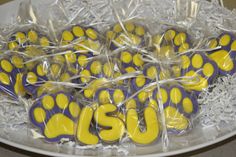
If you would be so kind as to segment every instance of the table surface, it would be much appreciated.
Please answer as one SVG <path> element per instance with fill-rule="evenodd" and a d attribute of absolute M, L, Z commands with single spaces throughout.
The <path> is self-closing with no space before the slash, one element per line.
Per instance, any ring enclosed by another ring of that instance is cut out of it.
<path fill-rule="evenodd" d="M 182 157 L 190 157 L 188 156 L 195 157 L 235 157 L 236 151 L 236 136 L 216 144 L 199 150 L 183 154 L 177 156 Z M 45 156 L 33 153 L 15 148 L 4 144 L 0 143 L 0 157 L 32 157 L 37 156 L 46 157 L 48 156 Z M 224 0 L 224 5 L 229 8 L 232 9 L 232 8 L 236 8 L 236 0 Z M 10 1 L 11 0 L 0 0 L 0 4 Z"/>

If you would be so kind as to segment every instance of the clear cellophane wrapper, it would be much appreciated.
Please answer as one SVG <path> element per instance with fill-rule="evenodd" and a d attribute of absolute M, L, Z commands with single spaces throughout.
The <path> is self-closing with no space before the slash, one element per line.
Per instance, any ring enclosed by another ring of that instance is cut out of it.
<path fill-rule="evenodd" d="M 16 23 L 2 29 L 1 32 L 0 85 L 2 101 L 6 106 L 1 105 L 0 117 L 5 116 L 0 125 L 14 129 L 21 127 L 25 128 L 33 138 L 41 138 L 45 143 L 59 144 L 59 150 L 65 147 L 73 147 L 74 154 L 85 155 L 131 155 L 152 153 L 145 150 L 153 148 L 160 153 L 187 147 L 193 143 L 216 137 L 218 130 L 226 129 L 225 125 L 233 123 L 235 119 L 235 108 L 233 102 L 235 98 L 235 59 L 236 43 L 234 23 L 235 13 L 223 8 L 216 1 L 210 2 L 193 0 L 143 1 L 120 1 L 97 0 L 77 1 L 70 0 L 66 1 L 56 1 L 45 7 L 49 10 L 47 20 L 28 3 L 21 3 Z M 212 135 L 208 138 L 203 132 L 204 128 L 212 131 Z M 15 114 L 10 114 L 9 110 L 13 110 Z M 18 119 L 19 115 L 24 115 L 22 119 Z M 193 134 L 198 137 L 194 140 Z"/>

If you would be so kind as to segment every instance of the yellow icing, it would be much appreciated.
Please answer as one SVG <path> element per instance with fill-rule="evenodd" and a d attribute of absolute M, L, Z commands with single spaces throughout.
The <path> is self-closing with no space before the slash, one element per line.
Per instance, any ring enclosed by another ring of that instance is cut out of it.
<path fill-rule="evenodd" d="M 125 68 L 125 70 L 127 73 L 131 73 L 136 72 L 136 69 L 133 67 L 129 67 Z"/>
<path fill-rule="evenodd" d="M 43 64 L 39 64 L 38 66 L 37 64 L 37 74 L 40 76 L 45 76 L 46 74 L 45 70 L 43 66 Z"/>
<path fill-rule="evenodd" d="M 36 121 L 36 122 L 41 123 L 45 121 L 46 117 L 46 112 L 41 108 L 38 107 L 34 109 L 33 114 Z"/>
<path fill-rule="evenodd" d="M 148 92 L 144 91 L 140 91 L 142 92 L 139 92 L 137 96 L 139 101 L 142 103 L 144 103 L 147 99 L 149 95 L 148 96 Z"/>
<path fill-rule="evenodd" d="M 63 55 L 57 55 L 53 57 L 53 61 L 61 63 L 64 63 L 65 61 L 65 59 Z"/>
<path fill-rule="evenodd" d="M 111 77 L 113 73 L 114 65 L 113 63 L 106 62 L 103 67 L 103 71 L 105 75 L 105 76 L 110 77 Z"/>
<path fill-rule="evenodd" d="M 72 29 L 73 34 L 77 37 L 81 37 L 84 36 L 84 30 L 79 26 L 74 26 Z"/>
<path fill-rule="evenodd" d="M 4 72 L 0 72 L 0 82 L 6 85 L 10 85 L 10 80 L 9 76 L 5 73 Z"/>
<path fill-rule="evenodd" d="M 182 52 L 184 52 L 188 50 L 189 48 L 189 44 L 187 43 L 182 43 L 184 44 L 180 44 L 182 45 L 180 46 L 178 51 L 181 53 Z"/>
<path fill-rule="evenodd" d="M 8 47 L 11 51 L 12 50 L 18 47 L 18 45 L 15 41 L 11 41 L 8 45 Z"/>
<path fill-rule="evenodd" d="M 176 104 L 180 103 L 180 102 L 182 99 L 182 94 L 180 90 L 181 89 L 176 88 L 172 88 L 170 94 L 170 98 L 172 102 L 172 103 Z"/>
<path fill-rule="evenodd" d="M 64 41 L 70 41 L 74 40 L 74 36 L 73 35 L 70 31 L 66 30 L 62 33 L 62 37 Z"/>
<path fill-rule="evenodd" d="M 94 30 L 90 28 L 89 27 L 86 31 L 86 35 L 90 38 L 94 40 L 97 39 L 97 32 Z"/>
<path fill-rule="evenodd" d="M 210 77 L 214 74 L 214 70 L 215 70 L 213 65 L 210 63 L 206 63 L 203 67 L 203 74 L 208 77 Z"/>
<path fill-rule="evenodd" d="M 183 103 L 182 103 L 184 111 L 189 114 L 193 112 L 193 104 L 190 98 L 187 97 L 183 99 Z"/>
<path fill-rule="evenodd" d="M 36 74 L 32 72 L 28 72 L 27 77 L 27 79 L 26 79 L 28 83 L 33 84 L 37 83 L 38 78 L 37 78 Z"/>
<path fill-rule="evenodd" d="M 73 121 L 69 118 L 63 114 L 61 113 L 57 113 L 52 116 L 46 124 L 45 127 L 44 133 L 46 137 L 50 139 L 51 138 L 55 138 L 62 135 L 74 135 L 75 131 L 74 126 L 75 128 L 75 125 Z"/>
<path fill-rule="evenodd" d="M 213 48 L 217 47 L 218 43 L 216 39 L 211 39 L 209 42 L 209 48 Z"/>
<path fill-rule="evenodd" d="M 140 26 L 136 26 L 135 31 L 136 34 L 140 36 L 143 36 L 145 34 L 145 30 L 144 27 Z"/>
<path fill-rule="evenodd" d="M 226 34 L 224 35 L 220 38 L 219 43 L 221 46 L 226 46 L 230 43 L 231 39 L 230 35 Z"/>
<path fill-rule="evenodd" d="M 194 71 L 189 71 L 189 72 L 184 75 L 188 77 L 195 77 L 193 78 L 195 79 L 187 80 L 191 82 L 186 82 L 186 85 L 184 82 L 183 84 L 185 88 L 190 90 L 203 91 L 201 90 L 208 87 L 208 83 L 206 78 L 204 78 L 199 75 Z"/>
<path fill-rule="evenodd" d="M 158 110 L 158 104 L 156 100 L 152 99 L 150 99 L 148 103 L 148 106 L 151 107 L 152 107 L 156 110 Z"/>
<path fill-rule="evenodd" d="M 86 83 L 90 81 L 90 79 L 91 75 L 89 70 L 84 69 L 84 71 L 83 69 L 80 73 L 81 77 L 80 79 L 82 83 Z"/>
<path fill-rule="evenodd" d="M 11 60 L 13 65 L 18 68 L 23 68 L 24 67 L 23 63 L 23 59 L 22 58 L 15 55 L 13 56 L 12 56 Z"/>
<path fill-rule="evenodd" d="M 218 50 L 220 51 L 217 51 L 209 55 L 210 58 L 215 61 L 219 68 L 222 70 L 227 72 L 232 70 L 234 68 L 234 64 L 230 56 L 228 51 L 222 50 Z"/>
<path fill-rule="evenodd" d="M 65 58 L 68 63 L 75 63 L 76 61 L 76 54 L 72 51 L 67 51 L 65 55 Z"/>
<path fill-rule="evenodd" d="M 126 24 L 125 22 L 125 27 L 128 32 L 132 32 L 134 30 L 135 26 L 132 22 L 127 22 Z"/>
<path fill-rule="evenodd" d="M 123 91 L 120 89 L 115 89 L 113 95 L 114 104 L 118 105 L 125 100 L 125 96 Z"/>
<path fill-rule="evenodd" d="M 194 68 L 198 68 L 198 69 L 202 67 L 203 63 L 203 59 L 201 55 L 199 54 L 194 54 L 194 56 L 192 58 L 192 64 Z"/>
<path fill-rule="evenodd" d="M 136 109 L 137 105 L 135 99 L 132 99 L 128 100 L 125 104 L 125 106 L 127 110 L 132 108 Z"/>
<path fill-rule="evenodd" d="M 127 64 L 131 62 L 133 57 L 132 56 L 130 52 L 126 51 L 122 52 L 121 53 L 120 60 L 125 63 L 127 63 Z"/>
<path fill-rule="evenodd" d="M 120 24 L 116 24 L 113 28 L 113 31 L 117 33 L 121 32 L 122 30 L 122 26 L 121 28 Z"/>
<path fill-rule="evenodd" d="M 88 62 L 88 60 L 87 56 L 83 55 L 80 55 L 78 58 L 78 64 L 81 66 L 86 66 Z"/>
<path fill-rule="evenodd" d="M 111 40 L 115 38 L 116 34 L 116 33 L 112 31 L 108 31 L 106 34 L 107 39 Z"/>
<path fill-rule="evenodd" d="M 166 126 L 169 129 L 184 130 L 188 128 L 189 124 L 189 122 L 187 118 L 183 115 L 178 112 L 180 111 L 177 111 L 177 109 L 171 106 L 169 106 L 164 109 L 165 118 Z"/>
<path fill-rule="evenodd" d="M 183 55 L 182 57 L 181 55 L 182 63 L 182 67 L 183 69 L 187 69 L 190 65 L 190 59 L 187 55 Z"/>
<path fill-rule="evenodd" d="M 95 51 L 99 50 L 100 46 L 100 42 L 98 41 L 94 41 L 89 39 L 88 41 L 87 39 L 87 44 L 88 48 L 89 48 L 94 51 Z"/>
<path fill-rule="evenodd" d="M 102 140 L 108 142 L 115 142 L 122 138 L 125 132 L 125 126 L 123 122 L 123 121 L 118 118 L 110 116 L 109 116 L 106 114 L 113 113 L 117 110 L 117 107 L 115 105 L 111 104 L 105 104 L 98 107 L 94 114 L 94 118 L 97 123 L 102 126 L 107 127 L 109 128 L 107 129 L 103 129 L 99 132 L 99 136 L 101 139 Z"/>
<path fill-rule="evenodd" d="M 187 37 L 186 33 L 180 32 L 182 33 L 177 34 L 174 40 L 174 44 L 177 46 L 179 46 L 184 43 L 185 43 L 185 42 L 187 38 Z"/>
<path fill-rule="evenodd" d="M 47 96 L 44 96 L 42 100 L 42 104 L 45 109 L 50 110 L 54 107 L 55 103 L 53 97 L 49 95 L 45 95 Z"/>
<path fill-rule="evenodd" d="M 35 31 L 31 30 L 28 32 L 28 40 L 32 43 L 36 43 L 38 39 L 38 35 Z"/>
<path fill-rule="evenodd" d="M 95 74 L 96 75 L 101 73 L 102 71 L 102 65 L 100 61 L 93 61 L 90 67 L 90 72 L 91 70 L 92 74 Z"/>
<path fill-rule="evenodd" d="M 21 32 L 17 32 L 15 35 L 16 39 L 20 44 L 25 43 L 27 39 L 25 34 Z"/>
<path fill-rule="evenodd" d="M 174 51 L 172 46 L 168 45 L 169 46 L 164 46 L 160 47 L 160 55 L 163 56 L 168 57 L 172 54 L 170 53 L 174 53 L 172 52 Z"/>
<path fill-rule="evenodd" d="M 236 51 L 236 40 L 234 40 L 231 45 L 231 51 Z"/>
<path fill-rule="evenodd" d="M 178 66 L 173 66 L 172 69 L 174 73 L 174 74 L 176 77 L 180 77 L 181 73 L 181 68 Z"/>
<path fill-rule="evenodd" d="M 145 85 L 146 81 L 145 76 L 143 75 L 138 75 L 135 80 L 135 83 L 137 87 L 143 87 Z"/>
<path fill-rule="evenodd" d="M 155 34 L 152 38 L 152 43 L 155 45 L 160 45 L 163 39 L 163 36 L 162 36 L 158 34 L 156 36 Z"/>
<path fill-rule="evenodd" d="M 155 79 L 157 74 L 157 68 L 154 66 L 150 66 L 147 70 L 147 75 L 146 73 L 147 77 L 149 77 L 151 79 Z"/>
<path fill-rule="evenodd" d="M 144 60 L 143 62 L 142 57 L 140 54 L 135 54 L 133 57 L 133 62 L 135 66 L 140 67 L 144 64 Z"/>
<path fill-rule="evenodd" d="M 90 126 L 93 116 L 93 112 L 94 112 L 92 108 L 88 106 L 85 106 L 82 110 L 79 118 L 77 130 L 76 136 L 79 141 L 84 144 L 89 145 L 93 145 L 97 144 L 99 140 L 97 136 L 93 134 L 88 130 L 90 130 Z"/>
<path fill-rule="evenodd" d="M 98 94 L 99 103 L 102 104 L 110 103 L 111 100 L 109 92 L 105 90 L 101 90 L 103 91 L 100 91 L 99 96 Z"/>
<path fill-rule="evenodd" d="M 131 40 L 133 42 L 131 44 L 137 45 L 141 44 L 142 40 L 140 37 L 131 33 L 129 33 L 128 36 Z M 126 38 L 126 40 L 127 40 L 127 39 Z"/>
<path fill-rule="evenodd" d="M 169 41 L 173 40 L 176 34 L 176 31 L 172 30 L 169 30 L 165 32 L 164 36 L 165 40 Z"/>
<path fill-rule="evenodd" d="M 160 99 L 160 95 L 161 97 L 162 103 L 165 104 L 166 103 L 168 99 L 168 95 L 166 90 L 162 88 L 160 88 L 160 89 L 157 93 L 156 97 L 158 98 L 156 99 Z"/>
<path fill-rule="evenodd" d="M 7 60 L 3 59 L 2 61 L 1 59 L 1 68 L 7 72 L 9 72 L 10 73 L 13 69 L 13 67 L 11 63 Z"/>
<path fill-rule="evenodd" d="M 152 107 L 148 107 L 144 109 L 144 118 L 146 126 L 146 128 L 144 132 L 141 132 L 139 126 L 139 122 L 137 110 L 133 109 L 128 110 L 127 114 L 126 125 L 128 133 L 129 138 L 136 143 L 141 144 L 150 144 L 155 141 L 158 137 L 160 131 L 160 127 L 158 121 L 156 111 Z"/>
<path fill-rule="evenodd" d="M 50 44 L 49 40 L 47 40 L 49 39 L 45 37 L 41 37 L 40 40 L 40 45 L 44 47 L 51 45 Z"/>
<path fill-rule="evenodd" d="M 76 102 L 71 102 L 69 105 L 69 111 L 71 115 L 75 118 L 77 118 L 79 115 L 81 110 L 79 106 Z"/>
<path fill-rule="evenodd" d="M 60 81 L 65 82 L 69 81 L 70 77 L 71 78 L 70 74 L 66 73 L 63 73 L 60 77 Z"/>
<path fill-rule="evenodd" d="M 68 97 L 64 94 L 61 93 L 57 95 L 56 98 L 56 102 L 58 106 L 60 109 L 64 109 L 68 107 L 69 103 L 69 101 Z"/>
<path fill-rule="evenodd" d="M 25 95 L 25 91 L 24 87 L 22 83 L 22 79 L 23 75 L 22 73 L 17 73 L 16 77 L 16 81 L 14 86 L 14 90 L 17 95 L 21 95 L 21 96 Z"/>
<path fill-rule="evenodd" d="M 52 64 L 50 68 L 51 75 L 54 77 L 58 76 L 61 70 L 61 66 L 58 64 Z"/>

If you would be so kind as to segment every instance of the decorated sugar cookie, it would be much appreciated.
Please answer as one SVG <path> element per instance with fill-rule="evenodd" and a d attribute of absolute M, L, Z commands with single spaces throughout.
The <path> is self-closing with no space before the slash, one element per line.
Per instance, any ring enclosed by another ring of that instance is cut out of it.
<path fill-rule="evenodd" d="M 96 122 L 101 128 L 98 134 L 102 141 L 106 142 L 107 143 L 113 143 L 119 141 L 123 136 L 125 132 L 125 126 L 124 122 L 120 119 L 116 117 L 111 115 L 113 113 L 117 112 L 117 106 L 109 103 L 101 105 L 96 109 L 96 110 L 94 114 L 94 118 Z M 109 115 L 110 114 L 110 117 Z"/>
<path fill-rule="evenodd" d="M 218 73 L 218 69 L 216 63 L 210 59 L 203 53 L 195 53 L 191 55 L 183 55 L 181 56 L 182 62 L 181 73 L 183 77 L 187 77 L 183 79 L 183 83 L 182 83 L 185 88 L 185 89 L 190 90 L 196 91 L 198 93 L 202 91 L 204 89 L 208 87 L 208 86 L 216 76 Z"/>
<path fill-rule="evenodd" d="M 38 99 L 35 102 L 31 108 L 30 107 L 29 114 L 30 120 L 34 125 L 40 129 L 41 133 L 45 136 L 45 140 L 49 142 L 59 142 L 63 138 L 69 138 L 70 140 L 74 140 L 76 129 L 75 130 L 77 120 L 80 114 L 81 109 L 78 103 L 74 101 L 72 96 L 63 92 L 59 92 L 55 94 L 49 94 L 43 95 Z"/>
<path fill-rule="evenodd" d="M 6 93 L 16 99 L 17 99 L 18 96 L 24 96 L 25 94 L 25 90 L 22 84 L 23 68 L 24 66 L 21 61 L 23 59 L 16 55 L 15 55 L 8 57 L 8 58 L 12 59 L 10 60 L 6 58 L 1 58 L 0 61 L 0 91 Z"/>
<path fill-rule="evenodd" d="M 88 54 L 87 53 L 93 54 L 99 52 L 100 52 L 101 46 L 100 38 L 98 33 L 94 28 L 90 27 L 86 28 L 79 25 L 74 25 L 76 26 L 73 26 L 69 29 L 63 31 L 60 38 L 61 40 L 61 45 L 65 45 L 72 44 L 73 48 L 81 53 L 82 53 Z"/>
<path fill-rule="evenodd" d="M 118 23 L 113 26 L 111 30 L 107 31 L 106 34 L 107 41 L 109 45 L 110 49 L 114 50 L 115 49 L 122 46 L 136 47 L 140 47 L 145 45 L 147 41 L 146 40 L 147 31 L 145 27 L 140 25 L 132 22 L 125 22 L 122 27 L 119 23 Z"/>
<path fill-rule="evenodd" d="M 209 41 L 207 46 L 213 49 L 219 46 L 221 47 L 217 49 L 209 52 L 208 53 L 208 57 L 214 61 L 217 65 L 218 66 L 220 75 L 234 74 L 236 65 L 235 67 L 236 62 L 235 61 L 236 43 L 236 38 L 233 34 L 227 33 L 222 33 L 218 38 L 214 38 Z"/>
<path fill-rule="evenodd" d="M 71 75 L 69 72 L 65 72 L 62 65 L 57 63 L 53 63 L 49 65 L 48 64 L 47 62 L 44 62 L 37 64 L 33 69 L 32 71 L 28 71 L 23 77 L 23 85 L 27 92 L 29 94 L 33 96 L 39 96 L 45 92 L 55 92 L 55 91 L 57 88 L 58 87 L 49 82 L 52 81 L 67 81 Z"/>
<path fill-rule="evenodd" d="M 144 110 L 143 114 L 143 118 L 145 123 L 145 128 L 147 128 L 143 131 L 141 131 L 140 126 L 140 121 L 139 116 L 136 110 L 132 108 L 127 111 L 126 120 L 126 125 L 128 136 L 133 142 L 139 144 L 143 145 L 147 145 L 152 143 L 156 141 L 158 139 L 160 132 L 160 125 L 157 118 L 157 113 L 155 109 L 151 107 L 146 107 Z"/>
<path fill-rule="evenodd" d="M 154 100 L 161 101 L 164 107 L 164 111 L 166 122 L 167 129 L 171 132 L 181 132 L 182 130 L 186 130 L 189 126 L 189 119 L 187 119 L 197 113 L 198 109 L 198 104 L 196 98 L 196 96 L 186 91 L 183 87 L 179 86 L 171 85 L 173 86 L 167 87 L 162 86 L 158 91 L 157 88 L 154 92 L 153 97 Z"/>

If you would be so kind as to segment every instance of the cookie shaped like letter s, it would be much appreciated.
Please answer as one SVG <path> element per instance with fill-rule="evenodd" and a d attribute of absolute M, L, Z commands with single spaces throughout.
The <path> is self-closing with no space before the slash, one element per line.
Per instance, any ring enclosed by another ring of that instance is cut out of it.
<path fill-rule="evenodd" d="M 125 126 L 121 119 L 106 115 L 109 113 L 114 113 L 117 109 L 117 107 L 115 105 L 111 104 L 105 104 L 98 107 L 94 114 L 94 118 L 95 120 L 100 126 L 108 128 L 107 127 L 110 129 L 102 129 L 99 133 L 100 138 L 104 141 L 110 143 L 111 143 L 115 142 L 123 137 L 125 130 Z"/>
<path fill-rule="evenodd" d="M 159 125 L 156 112 L 154 108 L 150 107 L 146 107 L 144 111 L 144 117 L 146 125 L 146 131 L 141 133 L 139 125 L 138 114 L 136 110 L 135 109 L 131 109 L 129 111 L 128 109 L 126 122 L 128 134 L 129 138 L 133 141 L 138 144 L 150 144 L 156 140 L 159 134 Z"/>

